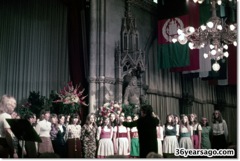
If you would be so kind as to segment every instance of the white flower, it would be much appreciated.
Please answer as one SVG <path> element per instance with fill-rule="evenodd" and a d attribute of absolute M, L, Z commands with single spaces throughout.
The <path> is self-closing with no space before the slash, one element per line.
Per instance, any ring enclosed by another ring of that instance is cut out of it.
<path fill-rule="evenodd" d="M 107 107 L 111 104 L 110 103 L 106 103 L 102 106 Z"/>
<path fill-rule="evenodd" d="M 114 104 L 113 107 L 115 108 L 119 108 L 120 107 L 119 104 Z"/>

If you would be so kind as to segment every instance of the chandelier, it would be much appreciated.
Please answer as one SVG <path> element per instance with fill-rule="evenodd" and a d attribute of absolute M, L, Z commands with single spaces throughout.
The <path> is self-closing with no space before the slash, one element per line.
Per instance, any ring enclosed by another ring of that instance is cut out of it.
<path fill-rule="evenodd" d="M 228 45 L 230 44 L 234 44 L 232 45 L 237 46 L 237 25 L 236 23 L 228 25 L 224 20 L 218 17 L 217 18 L 216 9 L 216 3 L 221 6 L 222 1 L 220 0 L 211 0 L 212 16 L 205 25 L 202 25 L 196 29 L 193 27 L 189 26 L 183 29 L 178 29 L 177 31 L 178 35 L 173 38 L 172 41 L 173 43 L 178 42 L 183 45 L 189 42 L 188 45 L 190 49 L 198 49 L 203 48 L 207 46 L 209 46 L 210 49 L 208 53 L 204 53 L 203 56 L 205 59 L 209 58 L 215 60 L 215 62 L 212 66 L 213 71 L 218 71 L 220 68 L 218 61 L 224 58 L 229 56 L 228 49 Z M 196 3 L 197 2 L 201 4 L 205 0 L 192 0 Z"/>

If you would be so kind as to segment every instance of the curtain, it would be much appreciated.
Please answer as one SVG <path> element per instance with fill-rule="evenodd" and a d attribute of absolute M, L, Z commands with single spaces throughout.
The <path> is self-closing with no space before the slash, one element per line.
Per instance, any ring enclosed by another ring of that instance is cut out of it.
<path fill-rule="evenodd" d="M 222 113 L 223 118 L 226 122 L 228 127 L 229 136 L 228 139 L 229 143 L 234 144 L 236 145 L 237 141 L 237 131 L 236 133 L 237 127 L 237 119 L 238 121 L 237 113 L 237 109 L 232 107 L 225 107 L 224 111 Z"/>
<path fill-rule="evenodd" d="M 89 25 L 88 21 L 89 11 L 90 10 L 85 7 L 90 4 L 85 3 L 85 1 L 74 0 L 70 0 L 65 2 L 68 9 L 68 16 L 67 20 L 68 26 L 68 40 L 69 62 L 69 67 L 71 80 L 72 80 L 74 85 L 79 84 L 81 85 L 81 89 L 85 89 L 84 95 L 87 95 L 88 87 L 88 82 L 87 78 L 88 78 L 89 65 L 89 61 L 88 54 L 89 56 L 89 51 L 87 50 L 89 45 L 87 42 L 89 41 Z M 81 111 L 81 120 L 85 122 L 85 116 L 87 115 L 88 111 L 88 107 L 82 106 Z M 87 101 L 88 96 L 85 100 Z"/>
<path fill-rule="evenodd" d="M 67 38 L 67 9 L 65 5 L 58 0 L 0 0 L 0 34 L 1 32 L 0 41 L 0 95 L 7 94 L 13 95 L 19 103 L 24 99 L 28 98 L 30 91 L 39 91 L 41 95 L 48 97 L 51 90 L 58 90 L 69 81 L 68 47 Z"/>

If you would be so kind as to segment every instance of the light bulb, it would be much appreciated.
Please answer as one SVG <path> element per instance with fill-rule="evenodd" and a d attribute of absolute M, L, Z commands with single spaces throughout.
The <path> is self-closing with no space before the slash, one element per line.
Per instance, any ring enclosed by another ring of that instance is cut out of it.
<path fill-rule="evenodd" d="M 202 4 L 204 0 L 198 0 L 198 3 L 201 4 Z"/>
<path fill-rule="evenodd" d="M 223 53 L 224 56 L 228 58 L 229 57 L 229 53 L 227 51 Z"/>
<path fill-rule="evenodd" d="M 211 53 L 212 55 L 216 55 L 216 50 L 212 50 Z"/>
<path fill-rule="evenodd" d="M 223 3 L 221 2 L 223 1 L 219 0 L 217 2 L 218 5 L 221 5 Z"/>
<path fill-rule="evenodd" d="M 233 44 L 235 46 L 237 46 L 237 41 L 234 41 Z"/>
<path fill-rule="evenodd" d="M 216 62 L 212 65 L 212 69 L 215 71 L 219 71 L 220 67 L 220 65 Z"/>
<path fill-rule="evenodd" d="M 222 30 L 222 25 L 217 25 L 217 29 L 219 30 Z"/>
<path fill-rule="evenodd" d="M 173 43 L 176 43 L 177 41 L 176 37 L 175 39 L 174 37 L 172 40 Z"/>
<path fill-rule="evenodd" d="M 209 45 L 211 50 L 212 49 L 214 48 L 214 45 L 211 44 Z"/>
<path fill-rule="evenodd" d="M 184 35 L 180 35 L 178 38 L 178 42 L 183 45 L 187 43 L 188 40 L 187 39 Z"/>
<path fill-rule="evenodd" d="M 197 4 L 198 0 L 193 0 L 195 4 L 196 2 Z"/>
<path fill-rule="evenodd" d="M 188 45 L 190 49 L 194 49 L 194 44 L 191 42 L 190 41 Z"/>
<path fill-rule="evenodd" d="M 205 54 L 203 55 L 205 59 L 208 58 L 208 54 L 207 53 L 203 53 Z"/>
<path fill-rule="evenodd" d="M 206 26 L 205 25 L 201 25 L 200 27 L 202 31 L 206 30 Z"/>
<path fill-rule="evenodd" d="M 222 47 L 227 50 L 228 49 L 228 45 L 226 44 Z"/>
<path fill-rule="evenodd" d="M 232 23 L 229 27 L 231 31 L 235 30 L 236 27 L 235 27 Z"/>
<path fill-rule="evenodd" d="M 207 24 L 207 25 L 209 28 L 213 28 L 214 25 L 213 22 L 209 21 Z"/>
<path fill-rule="evenodd" d="M 177 30 L 178 35 L 184 34 L 182 33 L 184 32 L 180 29 Z"/>
<path fill-rule="evenodd" d="M 190 25 L 189 29 L 190 33 L 196 32 L 195 31 L 194 27 L 191 27 Z"/>

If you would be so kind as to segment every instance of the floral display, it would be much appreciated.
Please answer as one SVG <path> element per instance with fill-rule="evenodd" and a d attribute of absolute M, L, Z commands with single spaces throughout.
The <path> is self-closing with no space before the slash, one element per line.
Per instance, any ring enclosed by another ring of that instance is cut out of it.
<path fill-rule="evenodd" d="M 59 107 L 60 109 L 61 107 L 60 113 L 69 114 L 77 112 L 79 112 L 79 109 L 81 105 L 88 106 L 84 99 L 88 96 L 84 96 L 83 93 L 85 89 L 80 90 L 80 85 L 73 86 L 72 82 L 68 82 L 68 84 L 61 90 L 57 93 L 59 99 L 52 101 L 55 103 L 61 103 L 64 105 Z"/>
<path fill-rule="evenodd" d="M 60 99 L 53 101 L 54 102 L 62 102 L 64 104 L 70 104 L 74 105 L 75 103 L 80 104 L 87 106 L 89 106 L 85 103 L 84 99 L 87 97 L 82 95 L 84 94 L 83 93 L 85 89 L 81 90 L 80 89 L 80 85 L 76 85 L 76 87 L 73 86 L 72 82 L 70 82 L 61 90 L 56 94 L 58 95 Z"/>
<path fill-rule="evenodd" d="M 98 108 L 97 113 L 98 114 L 96 114 L 98 118 L 106 117 L 110 116 L 111 112 L 112 113 L 119 115 L 122 111 L 122 108 L 120 104 L 113 101 L 111 101 L 104 104 L 104 105 Z"/>

